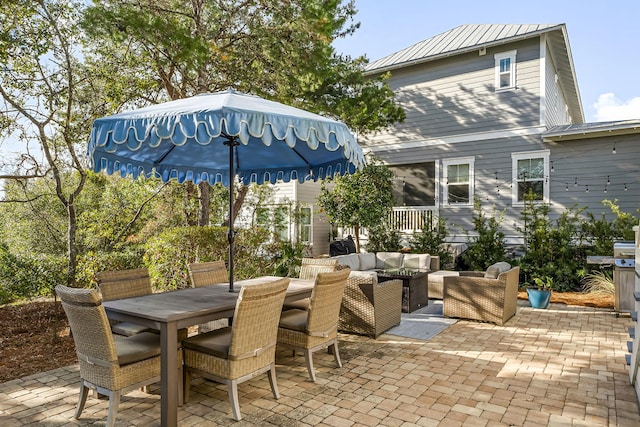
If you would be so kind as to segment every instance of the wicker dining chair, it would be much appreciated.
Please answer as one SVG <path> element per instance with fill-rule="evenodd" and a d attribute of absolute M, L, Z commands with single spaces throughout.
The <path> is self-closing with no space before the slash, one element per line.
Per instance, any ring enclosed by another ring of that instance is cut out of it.
<path fill-rule="evenodd" d="M 79 398 L 74 417 L 79 419 L 87 400 L 89 389 L 95 389 L 98 393 L 109 397 L 109 407 L 106 426 L 113 426 L 116 420 L 120 397 L 134 390 L 160 381 L 160 335 L 144 332 L 131 336 L 114 339 L 100 295 L 95 289 L 79 289 L 60 285 L 55 288 L 57 296 L 61 299 L 63 308 L 68 318 L 76 349 L 79 364 L 81 380 Z"/>
<path fill-rule="evenodd" d="M 238 384 L 266 372 L 268 376 L 274 397 L 278 400 L 279 396 L 276 379 L 275 362 L 275 354 L 280 314 L 290 278 L 283 278 L 276 280 L 241 288 L 236 304 L 232 326 L 193 336 L 183 341 L 185 375 L 184 376 L 184 402 L 189 400 L 191 377 L 194 373 L 219 383 L 226 384 L 234 419 L 239 421 L 242 417 L 239 406 L 238 391 Z"/>
<path fill-rule="evenodd" d="M 188 264 L 189 275 L 192 287 L 199 287 L 229 282 L 228 272 L 224 261 L 211 261 L 209 262 L 197 262 Z"/>
<path fill-rule="evenodd" d="M 96 273 L 97 280 L 102 296 L 102 301 L 108 301 L 141 296 L 152 294 L 152 287 L 150 277 L 147 268 L 137 268 L 134 269 L 103 271 Z M 131 336 L 143 332 L 147 332 L 151 331 L 148 327 L 128 322 L 123 322 L 111 321 L 113 333 L 126 336 Z"/>
<path fill-rule="evenodd" d="M 338 259 L 334 258 L 310 258 L 302 258 L 300 271 L 298 276 L 300 279 L 311 280 L 315 280 L 318 273 L 331 272 L 338 269 Z M 309 298 L 298 300 L 283 304 L 283 310 L 295 309 L 306 310 L 309 304 Z"/>
<path fill-rule="evenodd" d="M 304 355 L 309 375 L 312 381 L 316 381 L 313 363 L 312 354 L 320 349 L 329 348 L 332 352 L 338 367 L 342 367 L 337 344 L 337 328 L 340 309 L 346 282 L 351 271 L 348 267 L 334 272 L 318 273 L 307 310 L 292 309 L 282 312 L 278 330 L 278 345 L 289 348 L 302 351 Z"/>
<path fill-rule="evenodd" d="M 229 277 L 228 272 L 224 261 L 211 261 L 207 262 L 196 262 L 187 264 L 191 286 L 195 288 L 229 282 Z M 228 319 L 217 319 L 198 325 L 198 333 L 202 333 L 225 327 L 229 324 Z"/>

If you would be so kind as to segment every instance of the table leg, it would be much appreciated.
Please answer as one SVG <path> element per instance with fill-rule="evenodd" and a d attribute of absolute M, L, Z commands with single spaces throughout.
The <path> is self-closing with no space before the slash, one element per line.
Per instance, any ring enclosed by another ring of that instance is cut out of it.
<path fill-rule="evenodd" d="M 183 380 L 178 378 L 177 359 L 177 326 L 175 322 L 169 322 L 161 324 L 161 425 L 164 427 L 177 427 L 178 386 L 178 382 Z"/>

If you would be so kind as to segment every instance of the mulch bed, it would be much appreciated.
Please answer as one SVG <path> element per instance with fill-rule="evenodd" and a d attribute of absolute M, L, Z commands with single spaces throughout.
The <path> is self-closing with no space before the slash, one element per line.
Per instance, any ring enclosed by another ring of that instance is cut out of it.
<path fill-rule="evenodd" d="M 77 363 L 73 339 L 69 333 L 68 323 L 60 302 L 46 301 L 36 301 L 27 303 L 0 307 L 0 383 L 37 373 L 42 372 Z M 551 302 L 572 305 L 614 309 L 614 297 L 594 294 L 553 292 Z M 519 292 L 519 298 L 527 299 L 526 292 Z"/>
<path fill-rule="evenodd" d="M 39 301 L 23 304 L 0 307 L 0 383 L 37 373 L 77 363 L 77 359 L 73 339 L 69 333 L 68 323 L 60 302 L 46 301 Z"/>

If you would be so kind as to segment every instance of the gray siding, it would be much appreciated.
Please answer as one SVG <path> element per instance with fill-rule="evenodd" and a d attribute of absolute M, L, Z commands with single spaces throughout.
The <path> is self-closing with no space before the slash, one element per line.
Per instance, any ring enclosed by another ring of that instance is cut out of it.
<path fill-rule="evenodd" d="M 571 119 L 568 110 L 568 106 L 563 96 L 556 72 L 556 67 L 551 57 L 548 53 L 545 59 L 545 125 L 549 127 L 571 123 Z"/>
<path fill-rule="evenodd" d="M 569 141 L 558 144 L 543 143 L 539 134 L 526 137 L 516 137 L 491 139 L 469 143 L 442 144 L 403 149 L 399 152 L 380 153 L 379 157 L 388 160 L 424 159 L 424 169 L 415 164 L 396 166 L 394 170 L 429 170 L 433 164 L 426 159 L 446 159 L 460 157 L 474 157 L 475 175 L 474 188 L 475 196 L 480 199 L 485 213 L 503 214 L 502 229 L 510 242 L 516 242 L 522 237 L 518 229 L 523 227 L 521 216 L 522 206 L 512 206 L 512 153 L 542 150 L 550 150 L 550 161 L 554 165 L 548 176 L 549 194 L 551 202 L 551 218 L 555 220 L 566 208 L 582 207 L 595 214 L 599 218 L 602 213 L 609 219 L 614 219 L 612 214 L 602 203 L 603 199 L 617 200 L 622 211 L 638 215 L 640 204 L 640 135 L 632 135 Z M 440 214 L 446 221 L 450 232 L 449 240 L 464 241 L 473 233 L 472 215 L 472 206 L 441 205 Z M 427 193 L 433 184 L 426 174 L 422 186 Z M 442 201 L 442 185 L 438 185 L 438 198 Z M 442 167 L 437 181 L 442 184 Z M 616 154 L 611 153 L 615 142 Z M 577 177 L 578 186 L 573 186 Z M 607 185 L 607 193 L 603 192 Z"/>
<path fill-rule="evenodd" d="M 412 67 L 393 71 L 390 83 L 407 115 L 405 122 L 397 125 L 390 131 L 382 132 L 360 139 L 366 144 L 376 145 L 443 137 L 467 133 L 484 132 L 527 127 L 540 125 L 540 54 L 538 38 L 487 50 L 486 55 L 480 56 L 475 52 Z M 495 93 L 495 65 L 494 54 L 517 49 L 516 82 L 517 90 Z"/>
<path fill-rule="evenodd" d="M 553 209 L 556 213 L 575 205 L 587 208 L 598 216 L 603 213 L 611 220 L 613 215 L 601 202 L 606 199 L 617 200 L 622 211 L 638 215 L 640 207 L 640 134 L 629 135 L 568 141 L 549 145 L 551 152 L 550 160 L 553 161 L 554 171 L 550 173 L 551 190 L 550 197 L 553 202 Z M 611 154 L 615 143 L 616 154 Z M 606 185 L 608 193 L 603 193 Z M 590 192 L 585 192 L 588 185 Z M 574 185 L 576 178 L 578 185 Z"/>

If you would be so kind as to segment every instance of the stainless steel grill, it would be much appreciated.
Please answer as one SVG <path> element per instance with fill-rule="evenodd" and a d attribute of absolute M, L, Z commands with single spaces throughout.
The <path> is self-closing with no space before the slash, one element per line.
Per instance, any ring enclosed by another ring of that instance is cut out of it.
<path fill-rule="evenodd" d="M 613 277 L 615 289 L 615 310 L 618 317 L 621 312 L 632 312 L 635 308 L 635 300 L 633 294 L 635 290 L 635 246 L 633 242 L 620 242 L 614 244 L 613 253 L 614 251 L 614 268 Z"/>

